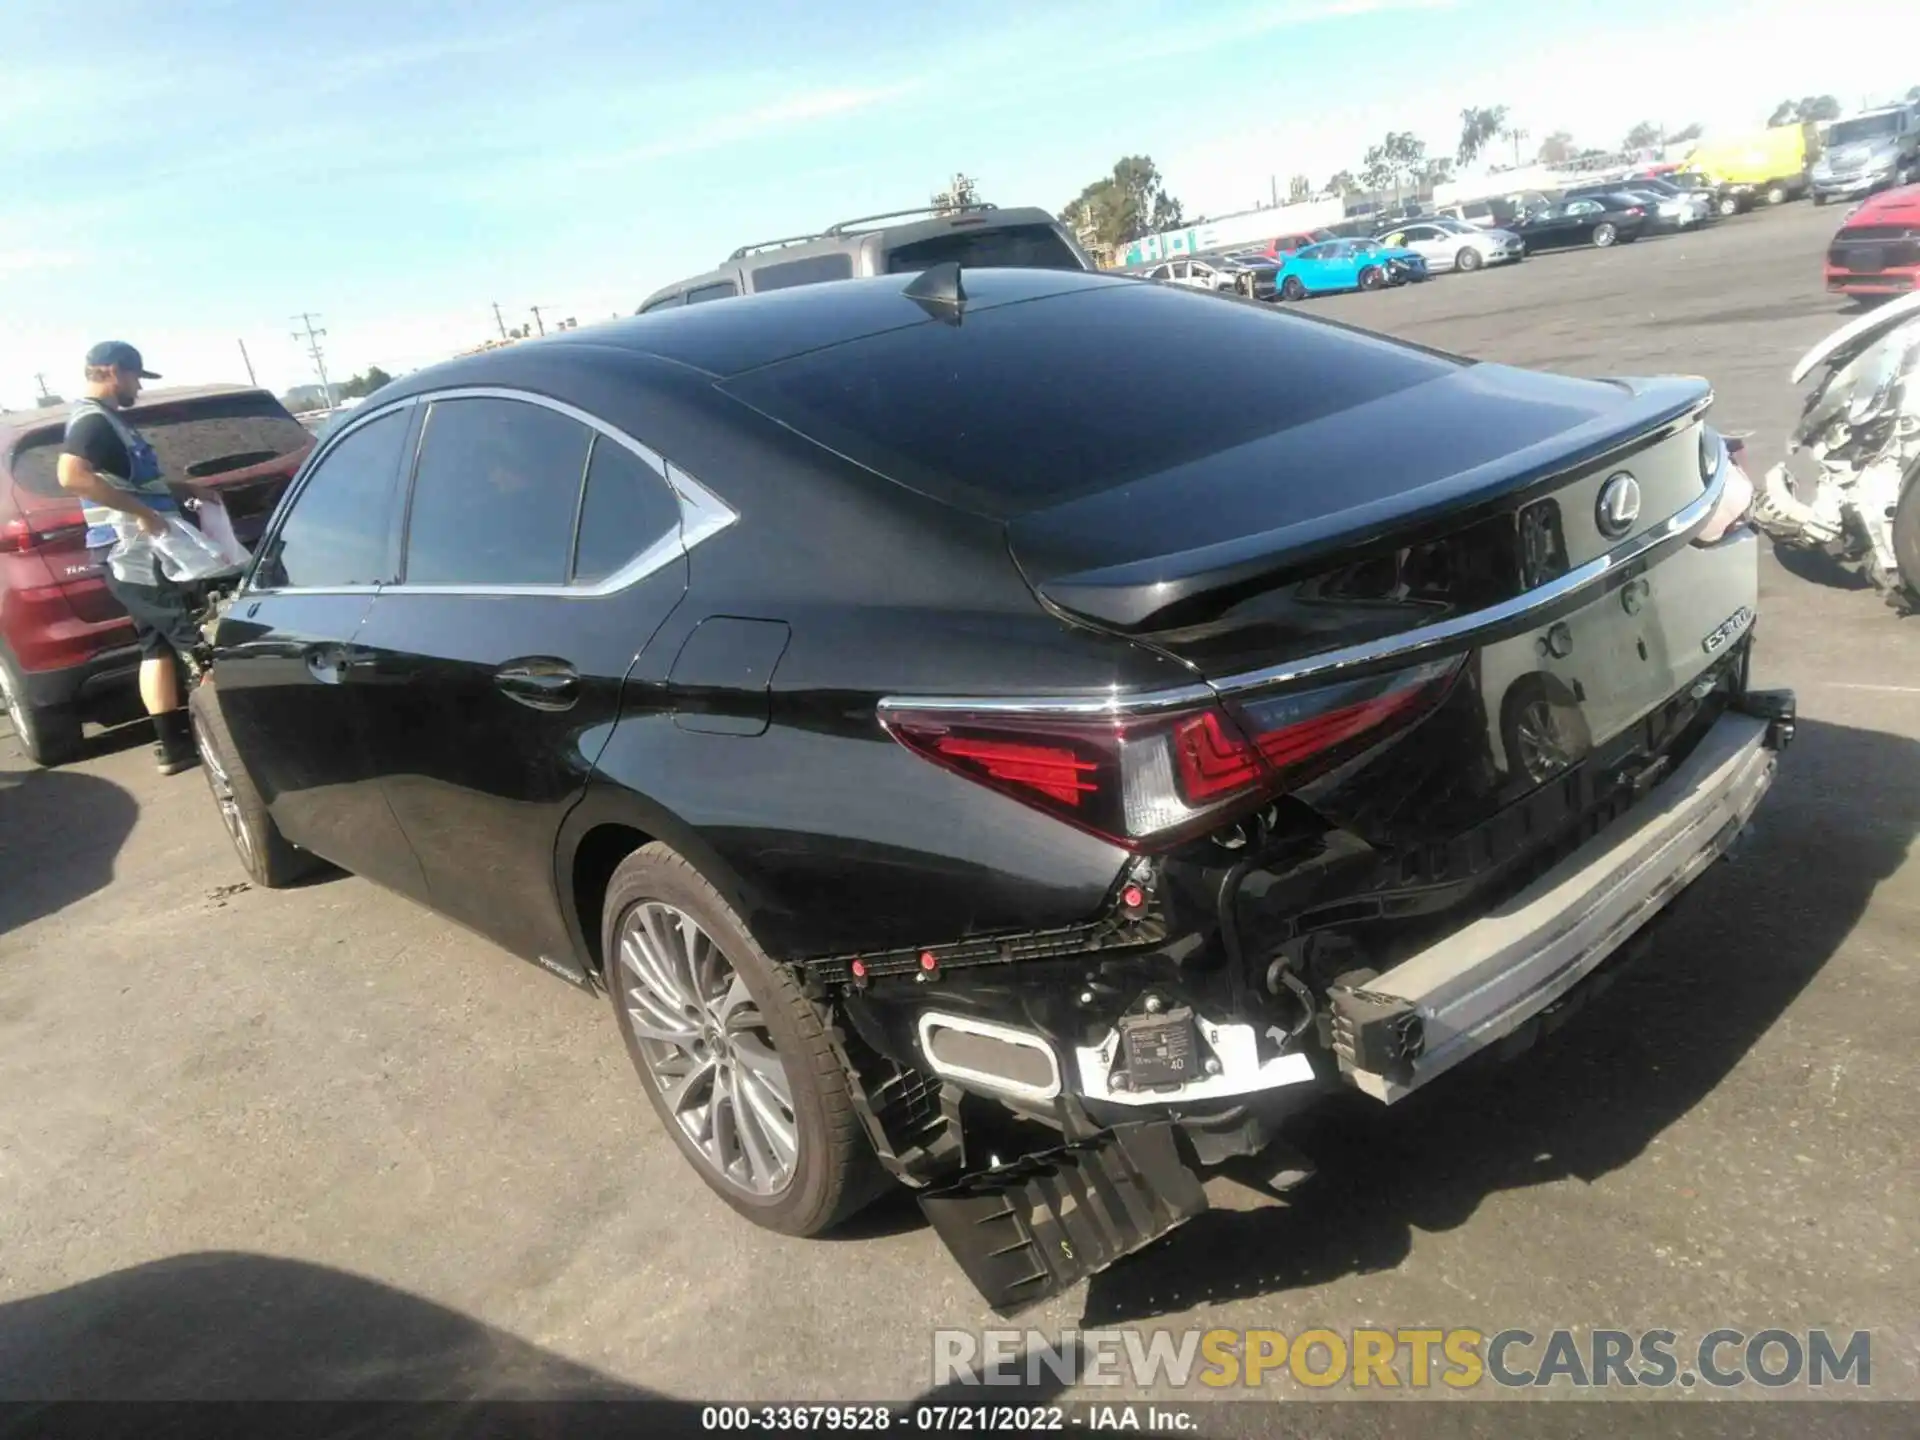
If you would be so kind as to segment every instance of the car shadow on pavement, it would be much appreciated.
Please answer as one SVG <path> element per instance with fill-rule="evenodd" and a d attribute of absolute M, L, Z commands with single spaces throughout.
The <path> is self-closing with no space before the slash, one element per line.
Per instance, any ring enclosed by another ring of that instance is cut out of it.
<path fill-rule="evenodd" d="M 0 1400 L 427 1400 L 644 1399 L 652 1393 L 565 1359 L 438 1304 L 329 1267 L 255 1254 L 212 1252 L 181 1255 L 120 1270 L 46 1294 L 0 1305 Z"/>
<path fill-rule="evenodd" d="M 1823 552 L 1801 549 L 1785 545 L 1774 545 L 1773 554 L 1782 569 L 1797 579 L 1828 589 L 1854 592 L 1873 589 L 1873 582 L 1865 576 L 1848 568 L 1837 559 Z"/>
<path fill-rule="evenodd" d="M 1291 1124 L 1286 1137 L 1317 1163 L 1318 1173 L 1279 1202 L 1248 1210 L 1209 1210 L 1152 1248 L 1092 1277 L 1084 1307 L 1087 1326 L 1116 1325 L 1396 1267 L 1409 1255 L 1414 1231 L 1446 1231 L 1465 1223 L 1494 1192 L 1570 1180 L 1593 1181 L 1634 1161 L 1658 1135 L 1712 1092 L 1840 948 L 1863 914 L 1876 886 L 1900 869 L 1920 825 L 1920 743 L 1888 734 L 1803 720 L 1772 792 L 1732 861 L 1705 876 L 1653 933 L 1648 953 L 1547 1039 L 1507 1063 L 1474 1063 L 1387 1109 L 1355 1093 L 1334 1097 Z"/>
<path fill-rule="evenodd" d="M 132 794 L 113 782 L 74 770 L 0 770 L 0 935 L 56 912 L 103 889 L 113 880 L 115 859 L 135 823 L 139 808 Z"/>
<path fill-rule="evenodd" d="M 455 1409 L 495 1402 L 663 1401 L 675 1398 L 567 1359 L 450 1308 L 360 1276 L 303 1261 L 237 1252 L 201 1252 L 137 1265 L 30 1298 L 0 1304 L 0 1436 L 15 1419 L 22 1434 L 38 1434 L 33 1413 L 9 1413 L 18 1402 L 109 1401 L 136 1402 L 450 1402 Z M 993 1387 L 995 1403 L 1045 1403 L 1062 1394 L 1061 1356 L 1077 1361 L 1077 1348 L 1066 1348 L 1047 1366 L 1016 1358 L 1008 1368 L 1022 1383 Z M 907 1405 L 979 1403 L 978 1369 L 949 1381 L 903 1402 Z M 590 1433 L 645 1435 L 647 1418 L 614 1405 L 589 1407 Z M 438 1411 L 409 1417 L 398 1433 L 466 1434 Z M 572 1410 L 565 1425 L 541 1424 L 538 1410 L 498 1434 L 581 1433 Z M 362 1424 L 337 1433 L 385 1433 Z"/>

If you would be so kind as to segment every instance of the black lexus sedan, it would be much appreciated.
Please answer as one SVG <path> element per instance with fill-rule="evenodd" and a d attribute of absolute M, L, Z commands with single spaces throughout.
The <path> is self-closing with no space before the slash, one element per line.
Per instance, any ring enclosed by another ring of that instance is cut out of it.
<path fill-rule="evenodd" d="M 1566 198 L 1533 213 L 1508 227 L 1524 241 L 1528 254 L 1550 249 L 1589 245 L 1600 248 L 1633 241 L 1648 231 L 1653 221 L 1652 209 L 1646 202 L 1627 194 L 1612 192 L 1596 195 L 1584 194 Z"/>
<path fill-rule="evenodd" d="M 1196 1171 L 1235 1156 L 1280 1155 L 1287 1116 L 1343 1086 L 1391 1103 L 1572 1002 L 1604 962 L 1725 850 L 1767 788 L 1793 721 L 1791 696 L 1747 689 L 1757 570 L 1746 482 L 1702 417 L 1712 397 L 1700 380 L 1570 380 L 1466 360 L 1245 300 L 1077 273 L 945 267 L 662 312 L 453 361 L 391 384 L 327 436 L 300 473 L 215 629 L 215 660 L 191 707 L 210 785 L 248 874 L 280 886 L 323 859 L 413 898 L 577 984 L 606 992 L 646 1094 L 694 1170 L 746 1217 L 791 1234 L 823 1231 L 894 1181 L 910 1186 L 982 1292 L 1010 1310 L 1140 1247 L 1205 1206 Z"/>

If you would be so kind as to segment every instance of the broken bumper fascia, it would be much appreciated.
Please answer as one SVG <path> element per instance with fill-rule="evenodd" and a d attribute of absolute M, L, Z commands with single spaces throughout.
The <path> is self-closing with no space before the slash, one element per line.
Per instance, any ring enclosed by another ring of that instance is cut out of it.
<path fill-rule="evenodd" d="M 1741 712 L 1723 715 L 1688 757 L 1644 802 L 1502 906 L 1356 988 L 1336 987 L 1330 992 L 1335 1052 L 1343 1080 L 1384 1102 L 1396 1101 L 1508 1035 L 1563 998 L 1728 850 L 1770 787 L 1777 767 L 1777 752 L 1792 736 L 1794 708 L 1790 694 L 1754 694 Z"/>

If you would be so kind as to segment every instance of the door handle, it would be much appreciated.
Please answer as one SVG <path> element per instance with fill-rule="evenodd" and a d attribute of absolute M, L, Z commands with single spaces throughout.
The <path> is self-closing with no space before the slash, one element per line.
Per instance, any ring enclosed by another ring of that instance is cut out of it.
<path fill-rule="evenodd" d="M 313 678 L 324 684 L 340 684 L 351 670 L 371 667 L 372 653 L 336 643 L 311 646 L 304 653 L 305 664 Z"/>
<path fill-rule="evenodd" d="M 563 711 L 572 707 L 579 697 L 580 679 L 578 672 L 569 664 L 561 660 L 535 659 L 510 662 L 495 671 L 494 684 L 507 697 L 531 708 L 548 711 Z"/>

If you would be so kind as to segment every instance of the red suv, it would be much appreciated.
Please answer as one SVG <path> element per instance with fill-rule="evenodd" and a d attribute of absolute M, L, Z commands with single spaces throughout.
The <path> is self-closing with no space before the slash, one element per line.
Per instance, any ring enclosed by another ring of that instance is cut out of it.
<path fill-rule="evenodd" d="M 27 757 L 42 765 L 60 764 L 78 751 L 83 717 L 133 696 L 139 657 L 130 621 L 106 589 L 100 560 L 86 550 L 80 503 L 58 484 L 56 469 L 69 408 L 62 406 L 0 415 L 0 697 Z M 165 475 L 185 498 L 198 488 L 220 495 L 238 538 L 251 548 L 288 482 L 313 445 L 313 438 L 270 393 L 250 387 L 223 387 L 149 392 L 127 417 L 153 445 Z"/>

